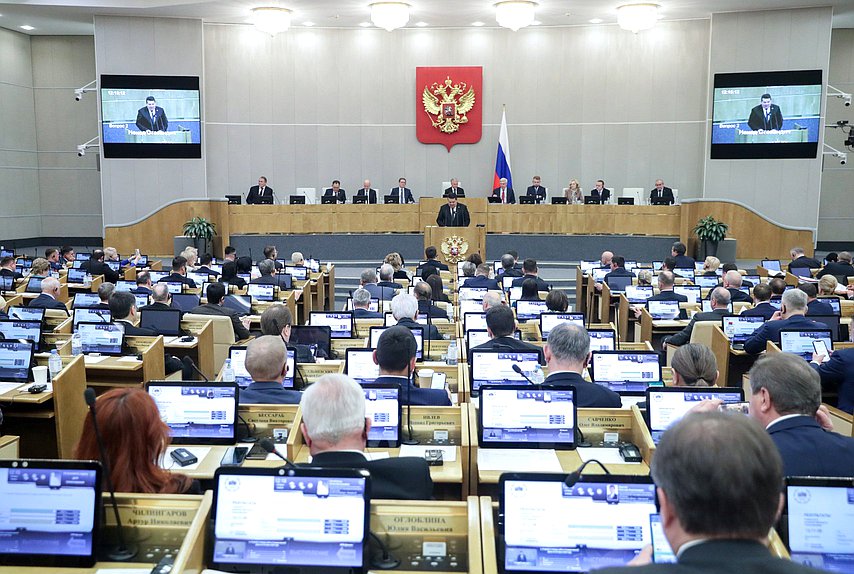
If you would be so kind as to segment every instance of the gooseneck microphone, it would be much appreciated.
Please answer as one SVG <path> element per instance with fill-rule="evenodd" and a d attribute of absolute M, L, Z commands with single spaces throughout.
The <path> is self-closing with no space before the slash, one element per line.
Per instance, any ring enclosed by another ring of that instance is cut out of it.
<path fill-rule="evenodd" d="M 275 447 L 273 441 L 268 438 L 262 438 L 259 444 L 267 453 L 273 454 L 285 462 L 285 467 L 290 468 L 297 468 L 297 465 L 295 464 L 279 452 Z"/>
<path fill-rule="evenodd" d="M 597 464 L 602 469 L 606 475 L 610 475 L 611 473 L 601 462 L 596 459 L 588 459 L 574 471 L 568 474 L 564 482 L 567 487 L 571 487 L 578 482 L 581 478 L 584 470 L 588 464 L 593 463 Z"/>
<path fill-rule="evenodd" d="M 512 370 L 523 377 L 529 384 L 534 385 L 536 384 L 522 371 L 522 370 L 519 364 L 515 363 L 512 366 Z"/>
<path fill-rule="evenodd" d="M 109 464 L 104 443 L 98 425 L 96 413 L 96 397 L 95 392 L 91 387 L 87 387 L 84 392 L 84 398 L 91 413 L 96 440 L 100 453 L 101 463 L 104 469 L 105 482 L 108 488 L 117 526 L 117 532 L 118 544 L 108 550 L 108 559 L 119 562 L 127 562 L 134 558 L 138 552 L 136 546 L 127 544 L 124 534 L 111 477 Z"/>
<path fill-rule="evenodd" d="M 409 445 L 416 445 L 420 442 L 413 437 L 412 417 L 411 406 L 411 389 L 414 384 L 415 373 L 409 372 L 409 365 L 407 365 L 407 387 L 406 391 L 407 421 L 407 438 L 401 441 L 402 444 Z"/>
<path fill-rule="evenodd" d="M 193 373 L 200 375 L 205 382 L 210 382 L 208 377 L 197 367 L 191 357 L 185 356 L 181 358 L 182 366 L 182 378 L 185 380 L 193 380 Z"/>

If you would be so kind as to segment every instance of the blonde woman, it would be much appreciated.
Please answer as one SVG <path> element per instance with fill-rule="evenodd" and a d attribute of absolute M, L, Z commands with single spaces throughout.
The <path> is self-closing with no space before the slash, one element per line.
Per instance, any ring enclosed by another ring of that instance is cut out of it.
<path fill-rule="evenodd" d="M 584 201 L 583 193 L 577 180 L 575 179 L 571 179 L 568 187 L 565 193 L 565 197 L 568 199 L 569 203 L 583 203 Z"/>
<path fill-rule="evenodd" d="M 717 276 L 717 271 L 720 266 L 721 262 L 717 257 L 713 256 L 707 256 L 704 262 L 702 276 Z"/>

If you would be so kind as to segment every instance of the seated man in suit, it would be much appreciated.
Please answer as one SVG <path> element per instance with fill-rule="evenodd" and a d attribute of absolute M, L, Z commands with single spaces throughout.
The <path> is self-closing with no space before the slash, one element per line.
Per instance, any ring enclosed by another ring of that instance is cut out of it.
<path fill-rule="evenodd" d="M 423 277 L 423 270 L 429 266 L 441 271 L 448 271 L 449 267 L 437 259 L 437 248 L 434 246 L 428 246 L 425 250 L 425 262 L 421 265 L 422 275 Z"/>
<path fill-rule="evenodd" d="M 322 467 L 355 468 L 368 470 L 371 475 L 372 499 L 427 500 L 431 498 L 433 486 L 429 468 L 425 460 L 419 457 L 393 457 L 371 461 L 364 456 L 371 419 L 365 416 L 366 409 L 363 389 L 349 377 L 339 374 L 328 374 L 321 377 L 304 392 L 301 403 L 302 419 L 300 429 L 312 457 L 311 465 Z"/>
<path fill-rule="evenodd" d="M 138 312 L 135 297 L 130 292 L 113 292 L 109 298 L 109 303 L 108 307 L 113 323 L 122 325 L 126 336 L 158 336 L 154 330 L 146 328 L 142 328 L 135 325 L 138 321 Z M 178 365 L 178 370 L 180 370 L 180 361 Z"/>
<path fill-rule="evenodd" d="M 476 267 L 475 276 L 467 280 L 464 287 L 482 288 L 486 288 L 489 290 L 499 290 L 501 289 L 496 279 L 490 279 L 492 269 L 491 265 L 485 263 L 479 265 Z"/>
<path fill-rule="evenodd" d="M 441 206 L 436 220 L 438 226 L 445 227 L 468 227 L 470 224 L 470 215 L 466 206 L 458 202 L 456 193 L 446 194 L 447 200 L 447 204 Z"/>
<path fill-rule="evenodd" d="M 722 280 L 722 286 L 729 291 L 731 300 L 733 302 L 744 302 L 751 303 L 752 301 L 751 296 L 740 290 L 743 283 L 743 276 L 737 271 L 731 270 L 724 273 Z"/>
<path fill-rule="evenodd" d="M 650 193 L 650 203 L 652 204 L 657 201 L 659 202 L 663 200 L 667 201 L 669 204 L 673 204 L 675 200 L 672 189 L 665 186 L 662 179 L 657 179 L 655 182 L 655 186 Z"/>
<path fill-rule="evenodd" d="M 465 197 L 465 192 L 463 188 L 459 186 L 459 181 L 455 178 L 451 178 L 450 183 L 450 187 L 445 189 L 443 196 L 446 197 L 452 193 L 454 193 L 458 198 Z"/>
<path fill-rule="evenodd" d="M 544 351 L 549 373 L 543 384 L 547 386 L 574 386 L 576 390 L 576 403 L 578 407 L 597 408 L 620 408 L 622 404 L 620 396 L 610 389 L 592 382 L 585 381 L 581 375 L 591 359 L 589 335 L 584 328 L 567 322 L 557 324 L 551 331 Z"/>
<path fill-rule="evenodd" d="M 89 260 L 82 263 L 80 268 L 94 277 L 100 275 L 104 275 L 104 280 L 115 284 L 119 279 L 119 273 L 113 270 L 104 262 L 105 256 L 105 252 L 101 249 L 97 249 L 93 251 Z"/>
<path fill-rule="evenodd" d="M 276 264 L 274 260 L 270 259 L 264 259 L 258 263 L 258 268 L 260 276 L 250 281 L 250 284 L 275 285 L 274 286 L 278 285 L 278 279 L 274 274 L 276 271 Z"/>
<path fill-rule="evenodd" d="M 484 294 L 482 302 L 482 306 L 483 312 L 487 312 L 490 308 L 498 306 L 506 305 L 506 301 L 502 294 L 497 293 L 493 292 L 488 292 Z"/>
<path fill-rule="evenodd" d="M 600 179 L 596 181 L 594 188 L 590 192 L 590 197 L 597 199 L 603 204 L 607 203 L 610 199 L 611 195 L 611 189 L 605 188 L 605 184 L 604 180 Z"/>
<path fill-rule="evenodd" d="M 324 191 L 323 197 L 335 197 L 338 204 L 342 204 L 346 203 L 346 191 L 340 187 L 340 180 L 333 180 L 332 186 Z"/>
<path fill-rule="evenodd" d="M 523 276 L 516 279 L 512 282 L 512 286 L 515 287 L 521 286 L 525 279 L 533 279 L 537 282 L 537 291 L 548 291 L 551 289 L 545 281 L 538 277 L 538 268 L 537 261 L 532 258 L 526 258 L 523 263 Z"/>
<path fill-rule="evenodd" d="M 695 313 L 688 325 L 684 327 L 681 331 L 669 337 L 665 337 L 662 345 L 665 350 L 668 343 L 675 346 L 680 346 L 690 342 L 694 326 L 698 322 L 710 321 L 720 323 L 723 317 L 732 316 L 728 308 L 731 301 L 729 291 L 721 287 L 716 287 L 710 294 L 710 303 L 712 310 L 711 312 L 701 312 Z"/>
<path fill-rule="evenodd" d="M 115 290 L 115 285 L 108 282 L 103 282 L 98 288 L 97 292 L 100 302 L 92 307 L 93 309 L 108 310 L 109 306 L 110 297 Z"/>
<path fill-rule="evenodd" d="M 192 289 L 197 287 L 194 280 L 187 277 L 187 259 L 180 255 L 172 259 L 172 271 L 170 275 L 161 278 L 159 282 L 165 282 L 182 283 Z"/>
<path fill-rule="evenodd" d="M 23 279 L 23 275 L 16 270 L 15 263 L 15 258 L 10 256 L 4 256 L 0 261 L 0 276 L 7 276 L 11 277 L 15 280 Z"/>
<path fill-rule="evenodd" d="M 246 200 L 246 204 L 256 204 L 261 203 L 263 197 L 264 198 L 273 198 L 273 188 L 267 186 L 267 178 L 264 176 L 260 176 L 258 180 L 258 185 L 252 186 L 250 188 Z"/>
<path fill-rule="evenodd" d="M 692 258 L 686 255 L 687 248 L 684 243 L 678 241 L 672 244 L 671 255 L 675 260 L 675 269 L 681 269 L 686 268 L 695 269 L 695 260 Z"/>
<path fill-rule="evenodd" d="M 236 340 L 242 340 L 251 336 L 248 329 L 249 323 L 249 317 L 240 317 L 237 311 L 223 306 L 223 300 L 226 294 L 225 287 L 222 283 L 217 282 L 208 284 L 206 296 L 207 298 L 207 303 L 193 308 L 189 313 L 196 314 L 216 316 L 225 316 L 230 318 L 232 323 Z"/>
<path fill-rule="evenodd" d="M 837 388 L 838 394 L 838 408 L 850 414 L 854 413 L 854 348 L 846 348 L 832 351 L 829 358 L 824 356 L 814 355 L 810 364 L 818 373 L 823 387 Z"/>
<path fill-rule="evenodd" d="M 251 340 L 246 348 L 245 367 L 252 378 L 252 382 L 245 388 L 240 390 L 239 397 L 240 404 L 299 404 L 303 394 L 299 391 L 283 388 L 282 382 L 287 373 L 287 349 L 285 343 L 279 336 L 267 335 Z"/>
<path fill-rule="evenodd" d="M 366 290 L 370 293 L 372 298 L 376 298 L 381 301 L 390 300 L 394 297 L 399 287 L 380 286 L 377 281 L 376 270 L 368 268 L 362 271 L 360 275 L 360 287 Z"/>
<path fill-rule="evenodd" d="M 68 311 L 66 305 L 57 300 L 60 290 L 60 281 L 52 277 L 47 277 L 42 280 L 41 287 L 41 293 L 29 303 L 28 307 L 33 308 L 58 309 Z"/>
<path fill-rule="evenodd" d="M 400 399 L 402 404 L 410 404 L 414 406 L 452 406 L 449 390 L 443 389 L 421 388 L 414 384 L 417 346 L 415 338 L 409 329 L 398 325 L 383 331 L 377 343 L 377 347 L 373 353 L 374 362 L 379 366 L 379 376 L 376 380 L 377 383 L 391 383 L 399 385 L 401 389 Z"/>
<path fill-rule="evenodd" d="M 527 188 L 526 192 L 526 196 L 533 197 L 537 198 L 534 200 L 538 203 L 542 203 L 545 202 L 546 196 L 546 188 L 540 185 L 541 181 L 541 177 L 537 175 L 532 178 L 532 185 Z"/>
<path fill-rule="evenodd" d="M 508 178 L 500 178 L 499 183 L 499 187 L 495 188 L 492 193 L 492 197 L 498 198 L 500 203 L 505 204 L 515 204 L 516 202 L 515 193 L 512 187 L 508 187 Z"/>
<path fill-rule="evenodd" d="M 393 196 L 397 196 L 400 204 L 410 204 L 415 203 L 412 191 L 406 187 L 406 178 L 399 178 L 399 187 L 390 189 L 389 195 Z"/>
<path fill-rule="evenodd" d="M 278 336 L 289 347 L 295 349 L 295 359 L 297 364 L 306 363 L 315 363 L 315 358 L 308 346 L 300 344 L 290 344 L 291 326 L 294 320 L 288 306 L 277 303 L 269 306 L 262 314 L 260 318 L 260 324 L 263 335 Z"/>
<path fill-rule="evenodd" d="M 60 257 L 59 250 L 55 248 L 46 248 L 45 251 L 45 258 L 49 263 L 52 271 L 58 271 L 64 268 L 64 264 L 60 261 Z"/>
<path fill-rule="evenodd" d="M 807 306 L 807 316 L 816 315 L 834 315 L 834 311 L 830 304 L 817 298 L 818 290 L 816 283 L 800 283 L 797 288 L 804 292 L 807 296 L 808 301 Z"/>
<path fill-rule="evenodd" d="M 389 264 L 385 263 L 380 266 L 379 273 L 379 280 L 376 285 L 381 288 L 386 288 L 396 290 L 403 289 L 403 285 L 393 281 L 394 277 L 394 268 Z"/>
<path fill-rule="evenodd" d="M 659 290 L 659 294 L 653 296 L 647 299 L 649 301 L 676 301 L 680 303 L 687 303 L 687 296 L 679 294 L 674 292 L 675 276 L 672 271 L 663 270 L 659 272 L 657 282 Z M 636 316 L 640 317 L 640 311 L 643 305 L 638 306 L 631 306 Z M 679 319 L 687 319 L 687 314 L 685 310 L 681 308 Z"/>
<path fill-rule="evenodd" d="M 413 292 L 417 301 L 418 309 L 418 314 L 428 315 L 431 320 L 440 319 L 448 319 L 448 312 L 432 303 L 432 288 L 425 280 L 415 285 Z"/>
<path fill-rule="evenodd" d="M 283 268 L 283 264 L 278 261 L 278 253 L 276 245 L 266 245 L 263 250 L 264 259 L 268 259 L 273 261 L 275 266 L 275 270 L 280 270 Z"/>
<path fill-rule="evenodd" d="M 369 179 L 365 179 L 363 183 L 363 188 L 359 189 L 356 195 L 358 197 L 367 197 L 367 204 L 377 204 L 377 190 L 371 187 L 371 183 Z"/>
<path fill-rule="evenodd" d="M 610 278 L 615 277 L 634 277 L 635 274 L 625 268 L 625 258 L 621 256 L 612 256 L 610 268 L 612 270 L 603 277 L 603 282 L 611 287 Z M 602 284 L 596 283 L 594 288 L 598 291 L 602 291 Z"/>
<path fill-rule="evenodd" d="M 76 259 L 75 251 L 73 247 L 68 245 L 66 245 L 60 248 L 60 262 L 63 264 L 61 265 L 70 267 Z"/>
<path fill-rule="evenodd" d="M 402 293 L 394 297 L 391 302 L 392 314 L 398 325 L 406 327 L 410 329 L 421 329 L 422 331 L 424 340 L 440 340 L 444 339 L 434 324 L 426 325 L 418 323 L 416 319 L 418 312 L 418 302 L 413 295 Z"/>
<path fill-rule="evenodd" d="M 852 266 L 852 253 L 845 251 L 838 253 L 837 262 L 828 262 L 820 272 L 815 277 L 819 279 L 826 275 L 831 275 L 838 278 L 843 277 L 850 277 L 854 276 L 854 266 Z"/>
<path fill-rule="evenodd" d="M 517 339 L 513 336 L 517 326 L 513 311 L 508 305 L 497 305 L 486 310 L 487 332 L 491 340 L 469 349 L 469 364 L 471 360 L 471 352 L 477 350 L 503 350 L 537 352 L 540 364 L 545 364 L 545 356 L 541 347 Z"/>
<path fill-rule="evenodd" d="M 847 437 L 825 430 L 816 418 L 821 402 L 821 384 L 819 375 L 802 358 L 786 353 L 774 353 L 759 358 L 750 370 L 750 416 L 756 418 L 766 429 L 780 452 L 786 476 L 854 477 L 854 438 Z"/>
<path fill-rule="evenodd" d="M 771 292 L 771 288 L 768 284 L 760 283 L 752 288 L 753 301 L 754 307 L 750 309 L 746 309 L 740 314 L 743 316 L 759 316 L 763 317 L 765 321 L 769 320 L 776 310 L 776 308 L 770 304 Z"/>
<path fill-rule="evenodd" d="M 213 256 L 209 253 L 205 253 L 200 256 L 199 261 L 200 265 L 195 272 L 201 274 L 205 274 L 211 276 L 218 276 L 221 274 L 210 268 L 213 260 Z"/>
<path fill-rule="evenodd" d="M 370 311 L 371 295 L 366 289 L 359 287 L 352 292 L 352 298 L 353 314 L 355 319 L 379 319 L 383 318 L 383 314 L 379 312 Z"/>
<path fill-rule="evenodd" d="M 799 289 L 793 289 L 783 293 L 780 310 L 776 311 L 769 320 L 759 327 L 744 344 L 744 351 L 749 354 L 758 354 L 766 350 L 768 340 L 780 344 L 780 331 L 784 329 L 825 329 L 826 325 L 807 319 L 805 315 L 807 310 L 807 295 Z"/>
<path fill-rule="evenodd" d="M 146 271 L 138 273 L 135 282 L 135 287 L 130 291 L 133 293 L 150 295 L 152 292 L 152 284 L 150 274 Z"/>
<path fill-rule="evenodd" d="M 650 471 L 655 482 L 665 538 L 677 557 L 677 564 L 652 564 L 652 546 L 647 546 L 628 566 L 596 570 L 596 574 L 718 574 L 732 572 L 743 574 L 818 574 L 822 571 L 772 556 L 768 548 L 768 535 L 780 516 L 783 478 L 782 461 L 769 436 L 746 417 L 717 412 L 707 412 L 687 415 L 666 431 L 657 447 Z M 738 509 L 738 517 L 733 516 L 734 509 Z"/>
<path fill-rule="evenodd" d="M 790 270 L 798 268 L 804 268 L 817 269 L 821 267 L 821 263 L 817 259 L 806 256 L 803 248 L 799 247 L 795 247 L 791 249 L 790 254 L 792 260 L 788 266 Z"/>
<path fill-rule="evenodd" d="M 167 285 L 162 283 L 156 283 L 151 290 L 151 303 L 141 308 L 140 311 L 145 310 L 165 310 L 174 309 L 171 305 L 172 297 Z"/>
<path fill-rule="evenodd" d="M 516 268 L 515 263 L 516 263 L 515 258 L 510 254 L 508 253 L 501 256 L 501 264 L 502 268 L 500 272 L 500 277 L 521 277 L 524 275 L 522 271 Z"/>

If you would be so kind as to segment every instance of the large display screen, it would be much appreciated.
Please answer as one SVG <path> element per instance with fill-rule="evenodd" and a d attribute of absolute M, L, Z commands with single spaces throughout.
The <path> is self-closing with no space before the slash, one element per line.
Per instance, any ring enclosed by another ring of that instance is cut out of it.
<path fill-rule="evenodd" d="M 173 444 L 232 444 L 236 443 L 237 393 L 237 385 L 227 383 L 211 383 L 203 385 L 163 382 L 150 382 L 147 390 L 157 405 L 161 418 L 169 427 Z"/>
<path fill-rule="evenodd" d="M 854 533 L 851 526 L 854 521 L 854 489 L 844 483 L 851 480 L 837 480 L 839 485 L 832 485 L 830 480 L 826 486 L 795 485 L 789 484 L 786 489 L 787 501 L 788 545 L 793 562 L 832 572 L 847 573 L 854 571 Z M 801 482 L 805 479 L 793 479 L 797 482 Z"/>
<path fill-rule="evenodd" d="M 819 136 L 821 128 L 822 70 L 788 71 L 715 74 L 714 82 L 711 159 L 816 158 Z"/>
<path fill-rule="evenodd" d="M 104 158 L 201 158 L 201 111 L 199 78 L 191 76 L 164 76 L 102 75 L 100 81 L 101 109 L 101 135 Z"/>

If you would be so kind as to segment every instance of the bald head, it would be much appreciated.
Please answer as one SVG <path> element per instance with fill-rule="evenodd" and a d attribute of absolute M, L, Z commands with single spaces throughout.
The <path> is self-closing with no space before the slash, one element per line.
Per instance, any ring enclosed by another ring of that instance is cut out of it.
<path fill-rule="evenodd" d="M 251 376 L 253 381 L 280 382 L 286 373 L 286 366 L 287 350 L 284 342 L 281 337 L 273 335 L 265 335 L 251 341 L 247 347 L 245 367 Z"/>
<path fill-rule="evenodd" d="M 603 267 L 604 266 L 608 266 L 612 263 L 613 253 L 609 251 L 605 251 L 601 254 L 600 261 Z"/>
<path fill-rule="evenodd" d="M 729 287 L 737 289 L 741 287 L 743 279 L 739 272 L 734 270 L 730 270 L 725 273 L 723 282 L 725 287 Z"/>

